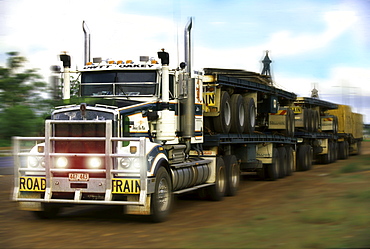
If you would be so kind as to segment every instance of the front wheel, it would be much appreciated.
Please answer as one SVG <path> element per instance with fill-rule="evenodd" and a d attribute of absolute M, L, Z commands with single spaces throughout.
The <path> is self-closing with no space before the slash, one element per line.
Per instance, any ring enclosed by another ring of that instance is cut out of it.
<path fill-rule="evenodd" d="M 169 214 L 171 209 L 172 203 L 172 184 L 171 179 L 166 169 L 162 165 L 157 172 L 156 179 L 155 187 L 155 191 L 151 197 L 151 220 L 154 222 L 161 222 L 165 220 Z"/>
<path fill-rule="evenodd" d="M 214 201 L 218 201 L 222 200 L 225 195 L 226 191 L 226 182 L 227 182 L 226 178 L 226 174 L 225 163 L 222 157 L 217 157 L 216 161 L 215 184 L 208 188 L 208 195 L 210 199 Z"/>
<path fill-rule="evenodd" d="M 228 156 L 224 156 L 224 161 L 226 169 L 226 195 L 228 196 L 232 196 L 236 195 L 239 186 L 240 180 L 240 168 L 239 164 L 235 155 L 226 155 Z"/>

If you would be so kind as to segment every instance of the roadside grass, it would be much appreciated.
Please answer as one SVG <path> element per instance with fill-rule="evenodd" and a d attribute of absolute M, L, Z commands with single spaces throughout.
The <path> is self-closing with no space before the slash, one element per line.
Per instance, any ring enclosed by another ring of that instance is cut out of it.
<path fill-rule="evenodd" d="M 279 199 L 279 204 L 272 204 L 270 208 L 265 208 L 252 211 L 248 210 L 239 214 L 240 218 L 238 222 L 231 222 L 227 225 L 201 226 L 193 233 L 185 235 L 187 239 L 182 241 L 178 246 L 184 248 L 370 248 L 370 173 L 363 174 L 363 170 L 368 170 L 370 166 L 370 155 L 358 156 L 354 163 L 346 164 L 335 171 L 335 176 L 319 177 L 324 187 L 322 191 L 311 192 L 308 188 L 296 188 L 275 198 Z"/>
<path fill-rule="evenodd" d="M 370 170 L 370 155 L 360 155 L 356 157 L 353 157 L 354 161 L 350 163 L 345 165 L 339 169 L 339 173 L 350 173 L 362 171 Z"/>

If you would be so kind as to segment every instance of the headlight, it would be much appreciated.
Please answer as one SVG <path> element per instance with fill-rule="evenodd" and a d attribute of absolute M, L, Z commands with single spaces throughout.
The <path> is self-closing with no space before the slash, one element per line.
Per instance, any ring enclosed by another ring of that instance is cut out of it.
<path fill-rule="evenodd" d="M 33 168 L 37 167 L 39 165 L 39 161 L 37 157 L 28 157 L 28 165 Z"/>
<path fill-rule="evenodd" d="M 140 160 L 138 158 L 134 158 L 132 161 L 132 164 L 135 169 L 140 169 Z"/>
<path fill-rule="evenodd" d="M 137 158 L 121 158 L 119 162 L 121 167 L 124 169 L 139 169 L 140 167 L 140 160 Z"/>
<path fill-rule="evenodd" d="M 102 166 L 102 162 L 101 158 L 97 157 L 91 157 L 93 158 L 89 158 L 87 162 L 87 166 L 92 169 L 97 169 L 101 167 Z"/>
<path fill-rule="evenodd" d="M 66 168 L 68 165 L 68 159 L 65 157 L 60 157 L 56 159 L 56 165 L 55 163 L 56 168 L 61 168 L 59 169 Z"/>
<path fill-rule="evenodd" d="M 128 169 L 129 168 L 131 164 L 130 159 L 126 158 L 121 158 L 120 161 L 120 166 L 125 169 Z"/>
<path fill-rule="evenodd" d="M 31 156 L 33 157 L 28 157 L 28 167 L 35 168 L 41 166 L 41 167 L 45 167 L 44 157 L 35 157 Z"/>

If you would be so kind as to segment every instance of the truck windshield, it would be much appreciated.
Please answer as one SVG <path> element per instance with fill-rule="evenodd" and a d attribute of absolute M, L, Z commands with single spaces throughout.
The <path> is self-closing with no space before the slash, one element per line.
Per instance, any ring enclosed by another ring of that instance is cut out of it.
<path fill-rule="evenodd" d="M 156 91 L 157 81 L 156 79 L 157 75 L 155 70 L 134 70 L 130 71 L 121 71 L 99 72 L 83 72 L 81 79 L 81 96 L 100 96 L 104 95 L 125 96 L 151 96 L 155 95 Z"/>

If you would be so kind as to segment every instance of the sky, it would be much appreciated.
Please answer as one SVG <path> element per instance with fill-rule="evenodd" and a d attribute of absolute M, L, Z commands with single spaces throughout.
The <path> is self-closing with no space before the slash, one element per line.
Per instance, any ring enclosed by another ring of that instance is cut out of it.
<path fill-rule="evenodd" d="M 364 0 L 220 0 L 31 0 L 0 0 L 0 65 L 5 66 L 7 52 L 18 51 L 28 59 L 27 68 L 38 68 L 40 73 L 48 80 L 51 65 L 61 65 L 58 55 L 63 51 L 67 51 L 72 57 L 72 69 L 82 68 L 84 50 L 82 22 L 85 21 L 91 33 L 91 57 L 101 57 L 105 59 L 138 61 L 141 55 L 156 57 L 158 51 L 164 47 L 170 54 L 170 66 L 176 68 L 184 59 L 184 29 L 191 16 L 193 18 L 192 39 L 193 70 L 198 70 L 209 67 L 240 69 L 261 73 L 262 67 L 261 61 L 267 49 L 272 62 L 271 68 L 275 86 L 304 97 L 310 97 L 312 88 L 318 89 L 320 98 L 334 103 L 351 105 L 353 111 L 365 114 L 364 121 L 370 124 L 370 27 L 370 0 Z"/>

